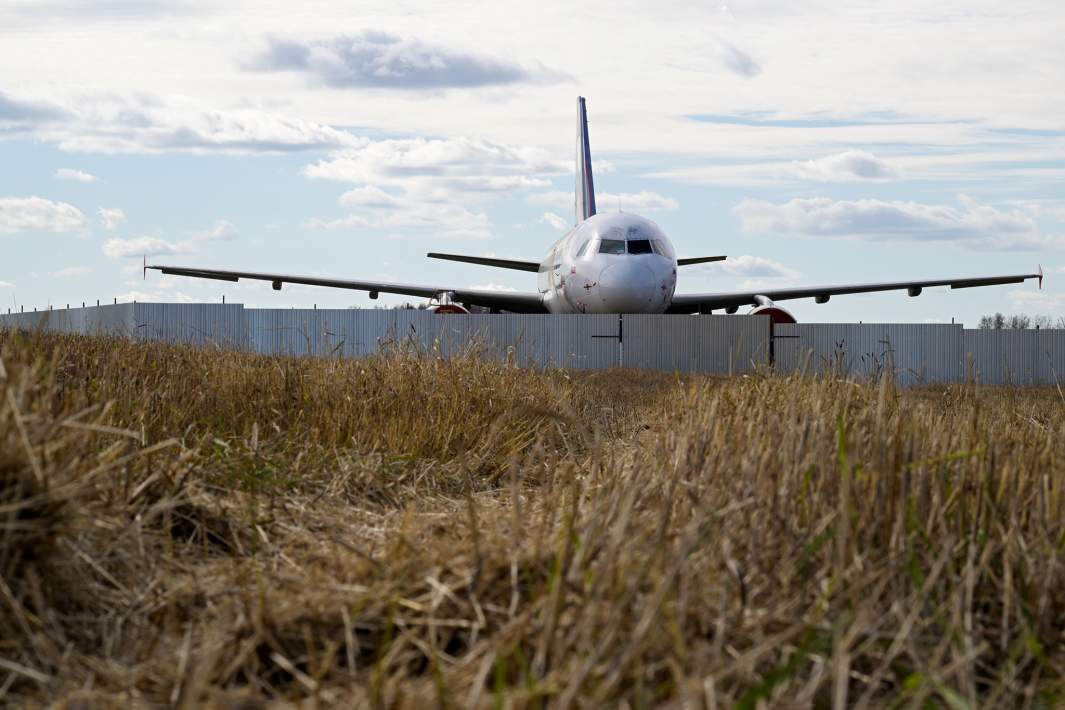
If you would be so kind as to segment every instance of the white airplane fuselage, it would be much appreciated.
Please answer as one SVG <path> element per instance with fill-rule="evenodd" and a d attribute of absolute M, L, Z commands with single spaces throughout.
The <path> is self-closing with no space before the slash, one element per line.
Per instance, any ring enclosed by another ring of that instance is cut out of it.
<path fill-rule="evenodd" d="M 538 274 L 538 289 L 543 298 L 543 304 L 550 313 L 662 313 L 669 307 L 676 287 L 677 261 L 675 252 L 667 236 L 654 222 L 635 214 L 619 213 L 592 214 L 555 243 L 541 263 Z"/>

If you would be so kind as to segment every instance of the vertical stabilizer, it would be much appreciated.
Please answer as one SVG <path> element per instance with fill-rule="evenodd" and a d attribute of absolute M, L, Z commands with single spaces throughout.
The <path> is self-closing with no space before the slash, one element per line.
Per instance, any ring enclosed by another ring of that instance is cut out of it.
<path fill-rule="evenodd" d="M 585 100 L 584 97 L 578 97 L 577 112 L 577 149 L 576 172 L 575 209 L 576 222 L 580 223 L 596 213 L 595 200 Z"/>

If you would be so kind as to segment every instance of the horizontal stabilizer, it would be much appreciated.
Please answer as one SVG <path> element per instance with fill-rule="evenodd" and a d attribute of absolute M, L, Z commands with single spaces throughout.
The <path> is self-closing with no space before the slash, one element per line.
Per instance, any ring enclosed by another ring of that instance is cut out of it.
<path fill-rule="evenodd" d="M 508 269 L 531 272 L 537 272 L 539 269 L 539 262 L 461 255 L 437 253 L 428 253 L 426 257 L 447 260 Z"/>
<path fill-rule="evenodd" d="M 683 266 L 704 263 L 722 261 L 726 260 L 728 256 L 709 256 L 705 257 L 700 257 L 684 258 L 678 259 L 678 265 Z"/>

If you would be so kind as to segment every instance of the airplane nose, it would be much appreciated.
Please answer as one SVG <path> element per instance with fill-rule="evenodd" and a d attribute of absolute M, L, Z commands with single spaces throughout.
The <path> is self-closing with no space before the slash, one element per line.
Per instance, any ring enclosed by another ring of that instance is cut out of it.
<path fill-rule="evenodd" d="M 635 313 L 644 312 L 652 305 L 656 292 L 656 282 L 654 274 L 648 267 L 637 260 L 628 260 L 605 267 L 601 273 L 598 282 L 598 290 L 606 311 L 616 313 Z"/>

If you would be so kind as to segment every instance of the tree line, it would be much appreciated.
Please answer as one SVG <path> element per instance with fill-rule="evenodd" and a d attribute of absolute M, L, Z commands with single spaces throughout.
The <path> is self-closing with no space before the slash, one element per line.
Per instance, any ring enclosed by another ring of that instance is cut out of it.
<path fill-rule="evenodd" d="M 1004 315 L 1000 311 L 996 313 L 982 316 L 977 324 L 979 329 L 999 330 L 1010 329 L 1065 329 L 1065 316 L 1056 317 L 1045 315 L 1030 316 L 1025 314 Z"/>

